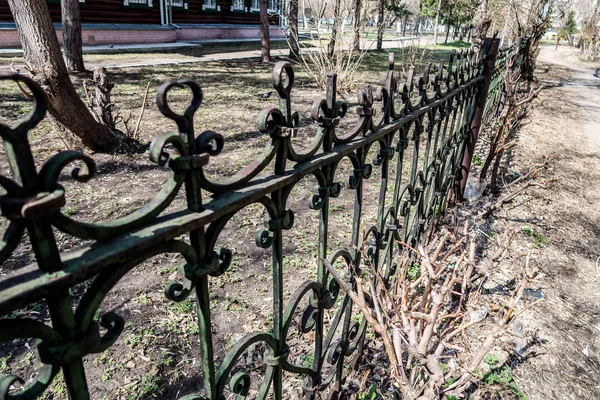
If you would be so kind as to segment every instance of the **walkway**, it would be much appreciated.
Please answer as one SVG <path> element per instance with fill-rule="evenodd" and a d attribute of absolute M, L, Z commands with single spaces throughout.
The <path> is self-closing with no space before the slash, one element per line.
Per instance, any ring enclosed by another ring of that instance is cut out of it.
<path fill-rule="evenodd" d="M 558 66 L 568 69 L 570 73 L 567 80 L 552 81 L 546 82 L 549 84 L 558 84 L 563 86 L 562 91 L 578 109 L 582 113 L 583 132 L 591 142 L 594 142 L 600 150 L 600 69 L 596 63 L 580 62 L 578 49 L 564 47 L 560 47 L 557 51 L 546 48 L 542 50 L 538 58 L 539 62 L 552 64 Z"/>
<path fill-rule="evenodd" d="M 523 389 L 531 400 L 600 399 L 600 235 L 600 79 L 597 73 L 600 64 L 579 61 L 577 49 L 561 46 L 556 52 L 553 46 L 543 48 L 539 56 L 536 77 L 548 86 L 541 94 L 519 135 L 519 142 L 515 149 L 515 157 L 510 167 L 522 172 L 537 164 L 548 163 L 537 181 L 551 183 L 548 190 L 532 189 L 501 212 L 497 224 L 505 224 L 520 232 L 526 227 L 549 241 L 546 245 L 531 246 L 530 271 L 537 270 L 539 274 L 531 285 L 542 292 L 545 300 L 525 311 L 519 319 L 522 323 L 524 336 L 534 341 L 534 345 L 525 357 L 515 359 L 515 375 L 519 388 Z M 520 271 L 523 266 L 523 258 L 516 258 L 510 267 L 514 271 Z M 521 241 L 512 254 L 527 253 Z"/>
<path fill-rule="evenodd" d="M 248 39 L 214 39 L 212 40 L 155 44 L 84 46 L 84 55 L 92 54 L 96 55 L 86 61 L 86 67 L 91 70 L 99 67 L 112 68 L 126 68 L 204 62 L 223 61 L 241 59 L 258 58 L 262 55 L 260 50 L 215 53 L 196 57 L 173 53 L 171 51 L 200 47 L 204 44 L 248 42 L 253 41 Z M 421 45 L 430 43 L 430 39 L 426 37 L 418 40 L 411 38 L 400 38 L 396 40 L 386 40 L 382 43 L 384 49 L 400 48 L 417 43 Z M 22 49 L 0 49 L 0 56 L 22 58 Z M 369 39 L 364 39 L 361 44 L 361 48 L 370 49 L 376 48 L 376 41 Z M 289 50 L 277 50 L 273 49 L 270 54 L 275 57 L 287 56 Z M 10 70 L 10 59 L 6 58 L 0 68 L 0 72 Z M 315 47 L 304 48 L 303 51 L 317 51 Z M 167 49 L 171 53 L 164 53 Z M 15 64 L 19 63 L 18 59 Z"/>

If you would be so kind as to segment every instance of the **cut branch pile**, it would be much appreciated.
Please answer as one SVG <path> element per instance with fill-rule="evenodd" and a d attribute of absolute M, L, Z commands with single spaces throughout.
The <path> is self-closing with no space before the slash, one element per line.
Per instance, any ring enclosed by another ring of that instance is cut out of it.
<path fill-rule="evenodd" d="M 528 281 L 526 277 L 521 279 L 514 297 L 507 304 L 495 321 L 487 317 L 487 311 L 481 315 L 474 311 L 473 301 L 478 295 L 478 290 L 473 290 L 477 274 L 475 262 L 476 242 L 467 232 L 467 224 L 459 237 L 447 233 L 427 248 L 420 246 L 417 250 L 402 244 L 399 269 L 395 277 L 386 280 L 368 261 L 363 261 L 361 276 L 354 276 L 348 281 L 325 259 L 324 264 L 331 275 L 362 312 L 367 322 L 381 339 L 390 364 L 391 376 L 406 399 L 438 399 L 442 395 L 461 396 L 471 389 L 474 382 L 473 373 L 477 370 L 485 356 L 492 348 L 497 338 L 502 335 L 514 316 L 514 309 Z M 462 344 L 468 329 L 485 322 L 486 338 L 473 355 Z"/>

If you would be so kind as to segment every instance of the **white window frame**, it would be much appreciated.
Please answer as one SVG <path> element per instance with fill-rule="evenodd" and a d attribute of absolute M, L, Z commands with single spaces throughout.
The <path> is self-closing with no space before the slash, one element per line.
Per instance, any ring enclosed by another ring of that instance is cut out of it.
<path fill-rule="evenodd" d="M 251 0 L 250 12 L 260 12 L 260 7 L 259 0 Z"/>
<path fill-rule="evenodd" d="M 221 8 L 219 4 L 218 6 L 218 0 L 203 0 L 202 6 L 202 10 L 217 11 L 221 11 Z"/>
<path fill-rule="evenodd" d="M 123 0 L 123 5 L 125 6 L 129 6 L 134 4 L 137 5 L 145 5 L 151 8 L 153 7 L 153 0 Z M 82 2 L 81 0 L 79 1 Z"/>
<path fill-rule="evenodd" d="M 231 10 L 234 11 L 246 11 L 246 7 L 245 0 L 232 0 L 231 3 Z"/>

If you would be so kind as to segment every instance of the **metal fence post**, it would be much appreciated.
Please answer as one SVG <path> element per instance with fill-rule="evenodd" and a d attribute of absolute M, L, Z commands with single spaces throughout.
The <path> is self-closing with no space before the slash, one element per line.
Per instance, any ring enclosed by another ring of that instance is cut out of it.
<path fill-rule="evenodd" d="M 462 201 L 468 177 L 475 148 L 478 138 L 484 114 L 488 92 L 490 87 L 496 59 L 498 53 L 500 40 L 492 38 L 486 38 L 481 49 L 487 49 L 484 55 L 483 64 L 483 71 L 484 79 L 478 93 L 477 98 L 476 106 L 471 124 L 470 132 L 467 141 L 461 169 L 462 176 L 460 181 L 459 188 L 457 195 L 457 200 Z"/>

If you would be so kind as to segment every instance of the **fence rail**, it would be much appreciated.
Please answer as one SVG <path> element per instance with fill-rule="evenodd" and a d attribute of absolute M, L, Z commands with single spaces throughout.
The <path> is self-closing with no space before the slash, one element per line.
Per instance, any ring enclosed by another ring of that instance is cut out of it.
<path fill-rule="evenodd" d="M 29 240 L 37 263 L 11 272 L 0 278 L 0 313 L 5 316 L 34 302 L 46 301 L 53 327 L 33 319 L 6 317 L 0 321 L 0 341 L 36 338 L 41 366 L 35 380 L 20 391 L 10 387 L 21 379 L 11 375 L 0 380 L 0 399 L 27 399 L 41 396 L 61 369 L 71 399 L 90 398 L 82 357 L 104 351 L 117 341 L 126 321 L 113 311 L 94 318 L 104 298 L 126 274 L 143 261 L 161 253 L 177 253 L 185 258 L 179 281 L 166 286 L 165 296 L 176 303 L 196 294 L 204 394 L 188 396 L 184 399 L 221 399 L 232 392 L 245 399 L 252 384 L 250 375 L 235 367 L 239 358 L 252 344 L 261 343 L 268 349 L 263 359 L 266 369 L 256 397 L 281 399 L 284 371 L 304 376 L 306 397 L 314 398 L 319 391 L 341 396 L 345 363 L 349 357 L 361 351 L 367 323 L 352 321 L 352 304 L 329 275 L 321 260 L 342 261 L 349 281 L 366 255 L 385 277 L 393 276 L 400 241 L 414 246 L 425 241 L 438 216 L 459 191 L 465 153 L 478 110 L 487 103 L 481 87 L 490 82 L 491 70 L 469 50 L 455 53 L 434 72 L 429 65 L 418 78 L 412 69 L 406 82 L 398 82 L 391 56 L 385 87 L 366 86 L 360 91 L 355 123 L 348 129 L 340 129 L 340 120 L 351 118 L 346 102 L 336 99 L 336 75 L 329 75 L 325 99 L 315 101 L 311 114 L 319 129 L 310 148 L 300 153 L 293 143 L 299 124 L 299 114 L 293 111 L 294 70 L 288 62 L 278 62 L 273 69 L 272 82 L 281 106 L 265 108 L 258 117 L 258 129 L 271 140 L 256 160 L 231 177 L 214 181 L 204 172 L 213 157 L 226 156 L 223 135 L 210 131 L 194 133 L 194 115 L 202 104 L 202 89 L 190 79 L 166 83 L 158 88 L 157 103 L 160 111 L 178 126 L 178 134 L 160 134 L 150 145 L 150 160 L 173 171 L 156 196 L 146 206 L 125 217 L 106 223 L 83 223 L 64 214 L 65 190 L 58 180 L 70 164 L 80 165 L 71 172 L 73 180 L 84 182 L 94 177 L 96 166 L 91 156 L 67 150 L 52 157 L 37 171 L 27 135 L 46 115 L 46 98 L 40 87 L 27 77 L 12 74 L 1 78 L 21 82 L 33 92 L 35 105 L 29 117 L 12 127 L 1 125 L 0 130 L 13 177 L 0 176 L 0 183 L 7 194 L 0 197 L 0 210 L 7 221 L 0 250 L 0 262 L 5 263 L 22 240 Z M 252 203 L 262 205 L 268 218 L 256 237 L 256 246 L 272 249 L 273 321 L 271 332 L 250 332 L 235 344 L 220 362 L 215 361 L 209 289 L 212 278 L 225 273 L 232 263 L 232 250 L 215 246 L 229 219 Z M 284 304 L 282 236 L 293 226 L 296 211 L 288 208 L 288 198 L 293 187 L 305 176 L 314 176 L 319 185 L 308 206 L 320 215 L 317 278 L 303 283 Z M 345 189 L 355 193 L 351 242 L 331 252 L 328 245 L 330 204 Z M 296 365 L 287 358 L 290 351 L 287 339 L 296 316 L 301 315 L 297 327 L 303 333 L 314 331 L 314 361 L 311 367 Z M 361 227 L 364 181 L 370 178 L 374 168 L 380 169 L 381 183 L 375 224 Z M 183 115 L 173 112 L 167 100 L 169 90 L 187 87 L 194 94 Z M 73 251 L 59 252 L 55 230 L 91 243 Z M 353 169 L 346 183 L 335 181 L 336 171 L 343 158 L 350 161 Z M 164 212 L 182 189 L 187 200 L 187 209 Z M 83 282 L 89 282 L 82 297 L 75 299 L 69 289 Z M 324 311 L 337 308 L 334 320 L 325 327 Z M 372 162 L 366 158 L 373 145 L 377 155 Z M 484 58 L 493 62 L 495 54 L 487 53 Z M 396 163 L 394 176 L 390 175 L 392 161 Z M 187 233 L 189 241 L 177 239 Z"/>

